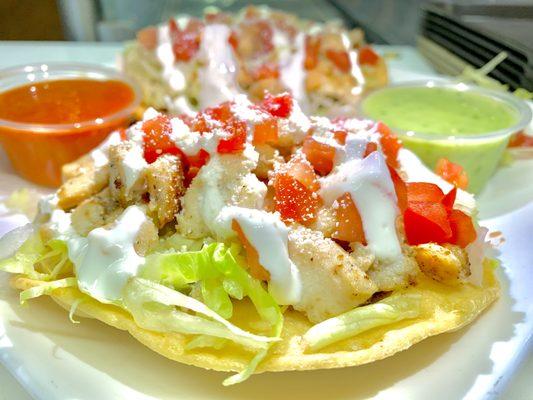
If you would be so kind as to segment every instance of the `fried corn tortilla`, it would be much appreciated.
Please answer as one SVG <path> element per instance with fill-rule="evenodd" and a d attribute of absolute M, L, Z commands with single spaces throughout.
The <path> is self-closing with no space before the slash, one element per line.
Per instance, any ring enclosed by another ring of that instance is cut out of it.
<path fill-rule="evenodd" d="M 313 325 L 302 313 L 289 309 L 285 313 L 282 341 L 274 345 L 268 355 L 258 367 L 255 373 L 270 371 L 308 370 L 343 367 L 360 365 L 383 359 L 408 348 L 428 337 L 456 330 L 470 323 L 499 296 L 499 286 L 492 267 L 485 263 L 484 277 L 482 287 L 477 287 L 470 284 L 452 287 L 441 284 L 424 277 L 415 285 L 396 292 L 402 294 L 420 294 L 423 298 L 421 315 L 417 318 L 402 321 L 366 331 L 356 336 L 328 346 L 317 352 L 307 353 L 302 336 Z M 241 371 L 249 362 L 250 355 L 239 346 L 228 345 L 219 350 L 208 348 L 198 348 L 187 350 L 186 345 L 191 337 L 180 333 L 157 333 L 139 327 L 128 313 L 119 307 L 101 303 L 82 293 L 77 288 L 60 288 L 52 291 L 51 298 L 68 310 L 75 302 L 79 303 L 75 312 L 82 316 L 94 318 L 118 329 L 128 331 L 132 336 L 152 350 L 168 358 L 182 363 L 220 371 Z M 253 317 L 253 307 L 245 302 L 240 302 L 236 305 L 235 316 L 232 320 L 236 325 L 247 325 Z M 46 283 L 19 275 L 12 278 L 11 284 L 15 289 L 24 290 Z"/>

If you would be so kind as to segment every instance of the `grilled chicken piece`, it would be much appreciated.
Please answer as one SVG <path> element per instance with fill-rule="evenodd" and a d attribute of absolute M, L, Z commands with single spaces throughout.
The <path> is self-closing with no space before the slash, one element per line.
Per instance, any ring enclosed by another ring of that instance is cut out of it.
<path fill-rule="evenodd" d="M 124 211 L 112 197 L 111 197 L 109 188 L 106 188 L 96 195 L 85 200 L 72 211 L 72 224 L 77 233 L 82 236 L 86 236 L 92 230 L 111 223 Z"/>
<path fill-rule="evenodd" d="M 124 207 L 128 205 L 137 203 L 141 201 L 143 193 L 146 192 L 144 169 L 147 165 L 142 153 L 142 149 L 138 145 L 131 141 L 125 141 L 113 146 L 110 146 L 108 151 L 109 163 L 109 185 L 111 192 L 111 196 L 116 200 Z"/>
<path fill-rule="evenodd" d="M 428 276 L 437 281 L 448 284 L 457 284 L 466 277 L 470 275 L 468 256 L 465 250 L 455 245 L 447 244 L 443 246 L 433 243 L 428 243 L 414 246 L 415 258 L 418 263 L 421 270 Z"/>
<path fill-rule="evenodd" d="M 410 249 L 406 246 L 403 250 L 403 257 L 399 260 L 390 263 L 378 262 L 373 264 L 368 273 L 372 280 L 378 287 L 379 291 L 388 291 L 407 286 L 415 280 L 416 275 L 420 273 L 418 266 L 411 253 Z"/>
<path fill-rule="evenodd" d="M 316 323 L 349 310 L 365 302 L 378 289 L 364 271 L 368 269 L 373 262 L 373 256 L 364 251 L 357 252 L 350 254 L 344 250 L 333 241 L 324 237 L 321 233 L 302 227 L 297 227 L 289 233 L 288 249 L 290 258 L 299 269 L 303 286 L 302 298 L 298 303 L 292 306 L 297 310 L 304 312 L 312 322 Z"/>
<path fill-rule="evenodd" d="M 62 170 L 62 181 L 64 182 L 75 177 L 83 174 L 90 170 L 94 169 L 94 161 L 90 155 L 85 155 L 70 163 L 63 165 Z"/>
<path fill-rule="evenodd" d="M 142 224 L 138 233 L 135 239 L 134 248 L 137 254 L 141 256 L 145 256 L 157 245 L 159 238 L 158 234 L 158 230 L 155 224 L 149 219 Z"/>
<path fill-rule="evenodd" d="M 147 167 L 145 174 L 147 187 L 150 200 L 149 199 L 148 209 L 157 221 L 157 226 L 160 228 L 174 219 L 179 210 L 179 200 L 184 194 L 186 189 L 184 183 L 184 173 L 181 161 L 177 156 L 171 155 L 163 155 Z"/>
<path fill-rule="evenodd" d="M 213 222 L 222 208 L 227 205 L 233 205 L 250 208 L 262 208 L 266 191 L 266 185 L 259 181 L 251 171 L 257 167 L 257 159 L 246 150 L 241 154 L 214 155 L 194 179 L 181 200 L 182 209 L 177 217 L 177 228 L 184 235 L 191 238 L 200 238 L 213 235 Z"/>
<path fill-rule="evenodd" d="M 273 170 L 276 163 L 283 163 L 284 161 L 278 150 L 271 146 L 266 144 L 263 144 L 255 146 L 255 150 L 259 153 L 259 160 L 257 166 L 253 172 L 260 179 L 267 180 L 269 177 L 269 172 Z"/>
<path fill-rule="evenodd" d="M 107 186 L 109 179 L 109 170 L 108 165 L 96 168 L 93 164 L 88 163 L 86 168 L 82 167 L 83 171 L 64 182 L 57 192 L 58 198 L 58 207 L 65 210 L 70 209 L 76 206 L 86 199 L 99 192 Z"/>

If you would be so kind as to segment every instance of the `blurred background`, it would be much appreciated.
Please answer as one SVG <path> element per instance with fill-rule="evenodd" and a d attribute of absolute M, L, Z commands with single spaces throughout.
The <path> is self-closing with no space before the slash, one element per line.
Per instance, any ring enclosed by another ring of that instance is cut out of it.
<path fill-rule="evenodd" d="M 447 0 L 299 0 L 265 1 L 223 0 L 6 0 L 0 0 L 0 40 L 124 41 L 135 37 L 135 32 L 145 26 L 158 23 L 178 14 L 189 14 L 201 16 L 206 7 L 214 7 L 227 11 L 236 11 L 249 4 L 264 4 L 297 14 L 301 17 L 322 21 L 335 19 L 343 21 L 348 27 L 360 27 L 364 29 L 368 41 L 377 44 L 417 46 L 438 72 L 454 75 L 463 70 L 467 64 L 478 69 L 504 50 L 508 56 L 490 75 L 513 88 L 521 87 L 533 91 L 533 0 Z"/>

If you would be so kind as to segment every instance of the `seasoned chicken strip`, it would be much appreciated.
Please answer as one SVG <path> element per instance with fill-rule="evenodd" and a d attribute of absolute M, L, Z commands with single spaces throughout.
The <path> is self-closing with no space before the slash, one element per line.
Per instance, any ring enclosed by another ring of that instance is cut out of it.
<path fill-rule="evenodd" d="M 191 238 L 200 238 L 217 234 L 211 230 L 212 222 L 224 206 L 234 205 L 244 207 L 262 209 L 267 186 L 260 181 L 251 171 L 257 166 L 257 152 L 245 150 L 242 154 L 215 155 L 193 180 L 185 195 L 181 199 L 182 210 L 177 217 L 177 229 L 184 235 Z"/>
<path fill-rule="evenodd" d="M 57 192 L 58 200 L 58 207 L 65 210 L 70 209 L 76 206 L 86 199 L 99 192 L 105 188 L 108 184 L 109 178 L 109 170 L 108 165 L 96 168 L 92 165 L 78 175 L 76 175 L 64 182 Z"/>
<path fill-rule="evenodd" d="M 373 262 L 373 256 L 363 251 L 359 251 L 350 254 L 344 250 L 333 241 L 324 237 L 321 233 L 302 227 L 295 227 L 289 234 L 288 250 L 290 258 L 299 268 L 303 290 L 301 300 L 293 306 L 296 310 L 305 312 L 311 322 L 316 323 L 349 310 L 365 302 L 377 290 L 377 286 L 373 283 L 364 271 L 368 269 Z"/>
<path fill-rule="evenodd" d="M 150 200 L 149 199 L 148 209 L 156 220 L 159 228 L 163 227 L 167 223 L 173 220 L 179 209 L 179 199 L 185 193 L 184 174 L 181 161 L 177 156 L 171 155 L 163 155 L 147 167 L 145 174 L 146 178 L 146 182 Z"/>

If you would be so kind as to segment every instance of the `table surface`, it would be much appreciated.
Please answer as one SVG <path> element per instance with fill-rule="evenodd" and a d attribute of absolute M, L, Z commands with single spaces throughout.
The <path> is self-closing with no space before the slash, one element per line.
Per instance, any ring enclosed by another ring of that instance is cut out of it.
<path fill-rule="evenodd" d="M 0 42 L 0 68 L 31 63 L 56 62 L 83 62 L 110 65 L 115 65 L 117 57 L 122 47 L 120 43 L 42 42 Z M 393 81 L 419 79 L 424 75 L 435 76 L 435 72 L 413 47 L 401 46 L 377 46 L 379 51 L 387 54 L 390 68 L 394 70 Z M 530 382 L 526 379 L 533 377 L 533 357 L 529 356 L 502 393 L 501 392 L 499 398 L 514 400 L 533 399 Z M 15 399 L 27 400 L 31 398 L 21 386 L 1 364 L 0 367 L 0 400 Z M 4 154 L 0 154 L 0 158 L 4 158 Z"/>

